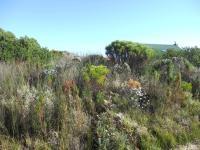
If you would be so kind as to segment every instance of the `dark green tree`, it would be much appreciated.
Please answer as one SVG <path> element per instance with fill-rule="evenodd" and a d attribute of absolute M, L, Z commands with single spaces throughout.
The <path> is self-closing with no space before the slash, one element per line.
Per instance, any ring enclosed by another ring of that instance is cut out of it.
<path fill-rule="evenodd" d="M 0 61 L 6 61 L 4 62 L 11 61 L 28 61 L 34 63 L 44 63 L 48 61 L 50 59 L 53 54 L 52 52 L 51 54 L 47 48 L 42 48 L 39 44 L 34 38 L 30 38 L 26 36 L 25 37 L 17 38 L 10 32 L 5 31 L 2 29 L 0 29 Z"/>
<path fill-rule="evenodd" d="M 13 58 L 14 56 L 14 54 L 15 44 L 14 44 L 16 40 L 16 37 L 11 32 L 7 32 L 2 29 L 0 29 L 0 59 L 1 61 L 5 61 L 9 59 L 9 60 Z"/>
<path fill-rule="evenodd" d="M 141 70 L 147 62 L 148 60 L 154 56 L 154 51 L 151 49 L 141 44 L 132 42 L 130 41 L 117 41 L 119 40 L 112 42 L 111 44 L 106 47 L 106 55 L 115 63 L 123 63 L 125 62 L 129 64 L 132 70 L 138 73 L 142 71 Z"/>

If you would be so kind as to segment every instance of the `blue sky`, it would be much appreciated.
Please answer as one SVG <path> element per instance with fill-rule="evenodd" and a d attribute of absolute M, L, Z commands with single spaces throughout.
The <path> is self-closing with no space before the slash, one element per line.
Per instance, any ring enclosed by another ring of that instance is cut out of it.
<path fill-rule="evenodd" d="M 196 45 L 200 47 L 200 0 L 0 0 L 0 27 L 4 29 L 12 32 L 18 37 L 25 35 L 36 38 L 43 47 L 47 47 L 51 49 L 67 50 L 73 52 L 81 54 L 93 53 L 97 52 L 103 54 L 105 46 L 114 40 L 129 40 L 137 42 L 146 43 L 173 44 L 174 40 L 181 46 L 192 46 Z"/>

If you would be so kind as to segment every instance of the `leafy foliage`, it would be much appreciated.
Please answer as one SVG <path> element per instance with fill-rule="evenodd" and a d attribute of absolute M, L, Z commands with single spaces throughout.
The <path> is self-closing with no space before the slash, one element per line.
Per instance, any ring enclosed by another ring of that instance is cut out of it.
<path fill-rule="evenodd" d="M 142 71 L 140 70 L 148 60 L 154 56 L 154 51 L 151 49 L 143 45 L 138 43 L 134 43 L 129 41 L 115 41 L 106 47 L 106 54 L 113 62 L 118 63 L 123 63 L 125 62 L 129 64 L 132 69 L 133 71 L 133 69 L 137 72 Z"/>
<path fill-rule="evenodd" d="M 191 92 L 192 88 L 192 83 L 187 83 L 189 82 L 182 81 L 181 86 L 181 87 L 184 91 L 188 91 Z"/>
<path fill-rule="evenodd" d="M 110 72 L 108 68 L 106 66 L 100 65 L 98 66 L 90 65 L 84 69 L 83 72 L 83 77 L 86 82 L 94 82 L 101 86 L 105 85 L 104 84 L 106 79 L 106 75 Z"/>
<path fill-rule="evenodd" d="M 187 59 L 187 60 L 195 66 L 198 67 L 200 67 L 200 48 L 196 47 L 185 47 L 187 48 L 183 48 L 182 50 L 173 49 L 169 49 L 165 52 L 162 55 L 163 58 L 181 57 L 183 57 Z"/>
<path fill-rule="evenodd" d="M 47 48 L 42 48 L 35 39 L 27 37 L 27 36 L 19 38 L 16 38 L 11 32 L 7 32 L 2 29 L 0 29 L 0 61 L 29 61 L 33 63 L 44 63 L 50 60 L 51 58 L 51 54 Z"/>
<path fill-rule="evenodd" d="M 163 58 L 169 58 L 176 57 L 180 57 L 182 52 L 181 50 L 173 49 L 167 49 L 165 53 L 163 54 Z"/>
<path fill-rule="evenodd" d="M 183 57 L 184 57 L 190 61 L 194 66 L 199 67 L 200 67 L 200 48 L 196 47 L 192 47 L 190 48 L 184 48 L 183 51 Z"/>

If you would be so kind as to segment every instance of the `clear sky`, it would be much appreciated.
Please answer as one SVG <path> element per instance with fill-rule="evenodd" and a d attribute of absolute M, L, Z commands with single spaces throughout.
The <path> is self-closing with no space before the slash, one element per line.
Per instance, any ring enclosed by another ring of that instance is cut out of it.
<path fill-rule="evenodd" d="M 181 46 L 200 46 L 200 0 L 0 0 L 0 28 L 11 31 L 18 37 L 25 35 L 36 38 L 43 47 L 47 47 L 51 49 L 67 50 L 73 52 L 81 54 L 95 52 L 104 53 L 105 46 L 114 40 L 129 40 L 137 42 L 146 43 L 173 44 L 174 40 Z"/>

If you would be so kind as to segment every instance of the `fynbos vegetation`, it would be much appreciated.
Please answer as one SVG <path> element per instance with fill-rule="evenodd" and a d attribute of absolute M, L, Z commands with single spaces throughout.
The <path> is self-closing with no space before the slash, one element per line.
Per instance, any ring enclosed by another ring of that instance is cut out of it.
<path fill-rule="evenodd" d="M 36 40 L 28 37 L 17 38 L 11 33 L 0 29 L 0 149 L 66 149 L 73 150 L 96 149 L 122 150 L 147 149 L 178 149 L 180 145 L 185 145 L 189 143 L 195 143 L 199 144 L 200 140 L 200 72 L 199 67 L 200 57 L 200 49 L 196 47 L 179 50 L 167 50 L 158 54 L 155 50 L 144 45 L 127 41 L 115 41 L 106 47 L 106 52 L 107 58 L 96 55 L 80 57 L 64 52 L 52 51 L 41 47 Z"/>

